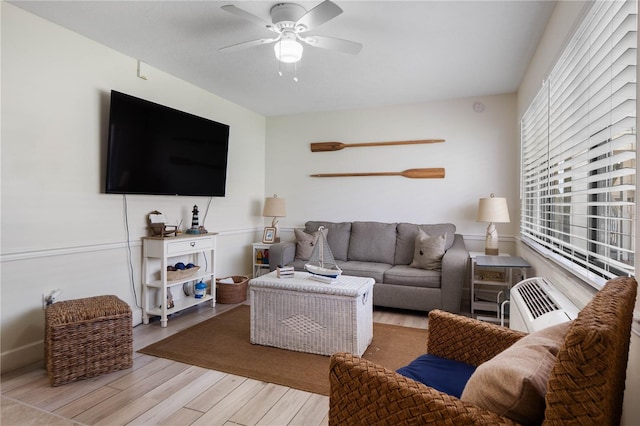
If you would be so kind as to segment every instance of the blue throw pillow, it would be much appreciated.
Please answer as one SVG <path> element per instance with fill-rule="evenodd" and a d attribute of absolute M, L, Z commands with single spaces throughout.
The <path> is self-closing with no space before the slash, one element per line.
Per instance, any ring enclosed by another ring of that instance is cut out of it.
<path fill-rule="evenodd" d="M 408 365 L 397 370 L 397 373 L 410 378 L 455 397 L 460 398 L 466 384 L 476 367 L 472 365 L 428 354 L 424 354 L 417 358 Z"/>

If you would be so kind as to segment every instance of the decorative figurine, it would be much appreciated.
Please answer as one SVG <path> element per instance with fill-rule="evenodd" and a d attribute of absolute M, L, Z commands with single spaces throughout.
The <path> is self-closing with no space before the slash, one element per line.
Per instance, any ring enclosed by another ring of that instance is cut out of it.
<path fill-rule="evenodd" d="M 192 212 L 193 216 L 192 217 L 192 223 L 191 228 L 186 231 L 187 234 L 200 234 L 201 232 L 199 228 L 198 221 L 199 223 L 198 214 L 198 209 L 197 205 L 194 205 Z"/>

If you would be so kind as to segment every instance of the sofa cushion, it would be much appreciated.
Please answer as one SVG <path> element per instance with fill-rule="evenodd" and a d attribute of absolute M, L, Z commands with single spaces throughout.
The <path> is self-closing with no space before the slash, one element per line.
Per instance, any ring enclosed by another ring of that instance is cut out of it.
<path fill-rule="evenodd" d="M 422 230 L 420 229 L 418 234 L 415 240 L 414 257 L 410 267 L 432 270 L 441 270 L 442 258 L 445 252 L 445 245 L 446 235 L 430 236 Z"/>
<path fill-rule="evenodd" d="M 458 361 L 448 359 L 429 354 L 424 354 L 417 358 L 408 365 L 397 370 L 397 373 L 415 380 L 440 391 L 459 398 L 462 393 L 465 386 L 470 377 L 476 369 L 475 366 Z"/>
<path fill-rule="evenodd" d="M 327 240 L 335 260 L 340 261 L 347 261 L 347 256 L 351 231 L 351 222 L 346 222 L 336 223 L 332 222 L 312 221 L 308 221 L 305 225 L 305 232 L 310 233 L 317 231 L 320 226 L 324 226 L 328 231 Z"/>
<path fill-rule="evenodd" d="M 563 342 L 571 322 L 565 322 L 539 331 L 524 337 L 507 349 L 488 361 L 480 365 L 469 380 L 462 394 L 461 399 L 525 425 L 539 425 L 544 417 L 546 388 L 550 373 L 555 363 L 557 354 Z"/>
<path fill-rule="evenodd" d="M 396 230 L 397 224 L 393 223 L 369 222 L 352 222 L 351 235 L 348 252 L 348 261 L 355 261 L 376 262 L 380 263 L 393 264 L 395 255 L 396 237 Z"/>
<path fill-rule="evenodd" d="M 382 283 L 386 272 L 392 267 L 392 265 L 383 263 L 354 261 L 347 261 L 339 264 L 339 266 L 343 272 L 344 275 L 373 278 L 376 283 Z"/>
<path fill-rule="evenodd" d="M 385 271 L 382 283 L 388 284 L 417 287 L 434 288 L 441 288 L 441 271 L 420 269 L 411 267 L 407 265 L 394 265 L 393 267 Z"/>
<path fill-rule="evenodd" d="M 296 240 L 296 249 L 295 260 L 309 260 L 320 236 L 320 231 L 317 231 L 311 234 L 307 233 L 302 230 L 298 229 L 294 229 L 294 232 Z M 328 234 L 328 229 L 324 228 L 323 232 L 326 238 Z"/>
<path fill-rule="evenodd" d="M 456 230 L 456 226 L 450 223 L 436 224 L 430 224 L 421 225 L 406 223 L 399 223 L 397 226 L 397 235 L 395 253 L 394 265 L 409 265 L 413 260 L 415 244 L 415 239 L 421 229 L 430 236 L 446 235 L 445 251 L 449 249 L 452 245 L 454 240 Z"/>

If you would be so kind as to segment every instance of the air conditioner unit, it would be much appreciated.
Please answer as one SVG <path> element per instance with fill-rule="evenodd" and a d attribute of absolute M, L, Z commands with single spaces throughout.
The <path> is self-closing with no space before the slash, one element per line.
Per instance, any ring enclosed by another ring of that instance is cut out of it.
<path fill-rule="evenodd" d="M 509 320 L 510 328 L 529 333 L 557 324 L 575 319 L 580 310 L 547 279 L 540 277 L 533 277 L 522 281 L 511 288 L 510 295 L 510 316 Z"/>

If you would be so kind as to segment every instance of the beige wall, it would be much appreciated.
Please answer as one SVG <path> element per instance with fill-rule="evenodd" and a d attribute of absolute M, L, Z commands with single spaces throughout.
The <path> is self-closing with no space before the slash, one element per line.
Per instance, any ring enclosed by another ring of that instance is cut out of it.
<path fill-rule="evenodd" d="M 42 294 L 62 288 L 61 300 L 104 294 L 115 294 L 133 306 L 136 323 L 141 316 L 135 302 L 140 300 L 140 237 L 146 235 L 146 215 L 156 209 L 164 213 L 172 224 L 181 221 L 190 225 L 192 205 L 200 206 L 202 222 L 208 197 L 127 196 L 127 211 L 132 257 L 128 257 L 123 195 L 103 194 L 104 151 L 107 135 L 109 92 L 113 89 L 231 125 L 227 197 L 213 199 L 205 225 L 208 231 L 219 231 L 216 273 L 221 276 L 250 272 L 250 243 L 255 240 L 264 223 L 260 211 L 264 194 L 265 118 L 150 66 L 143 66 L 147 81 L 136 77 L 136 60 L 37 17 L 2 1 L 2 77 L 1 262 L 1 356 L 3 371 L 42 358 L 43 321 Z"/>
<path fill-rule="evenodd" d="M 418 223 L 450 222 L 456 224 L 458 232 L 469 236 L 470 241 L 476 236 L 480 236 L 483 248 L 486 224 L 475 222 L 478 199 L 494 193 L 508 198 L 512 212 L 516 212 L 518 195 L 516 176 L 517 170 L 517 137 L 514 93 L 477 98 L 470 98 L 384 108 L 295 115 L 267 118 L 267 163 L 266 168 L 267 194 L 275 193 L 287 199 L 287 217 L 280 220 L 283 227 L 302 226 L 306 220 L 413 222 Z M 308 175 L 316 173 L 363 172 L 399 172 L 410 168 L 445 167 L 445 179 L 414 179 L 402 177 L 361 177 L 315 178 Z M 310 142 L 335 141 L 347 143 L 445 138 L 445 143 L 419 145 L 348 148 L 335 152 L 310 152 Z M 498 224 L 499 232 L 505 237 L 514 235 L 516 228 L 511 224 Z M 483 113 L 474 112 L 473 105 L 477 101 L 486 105 Z"/>

